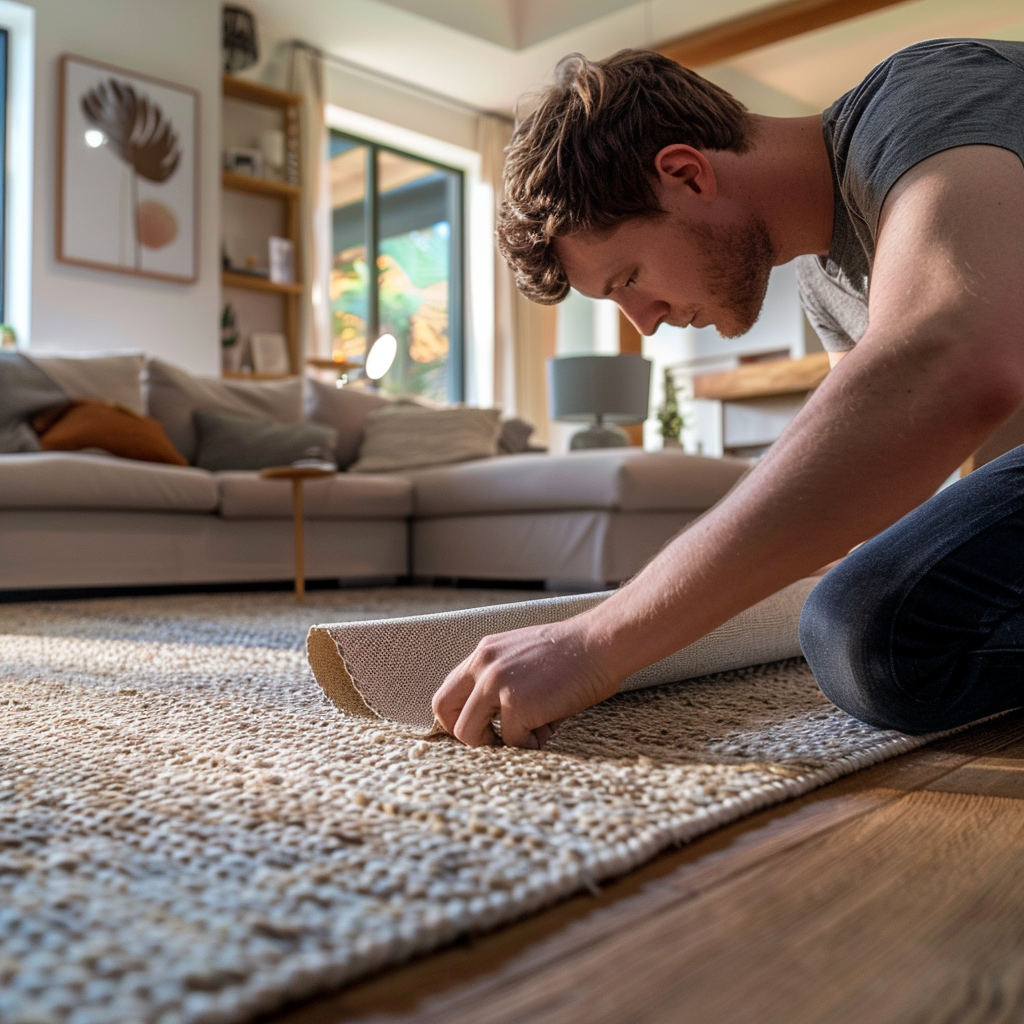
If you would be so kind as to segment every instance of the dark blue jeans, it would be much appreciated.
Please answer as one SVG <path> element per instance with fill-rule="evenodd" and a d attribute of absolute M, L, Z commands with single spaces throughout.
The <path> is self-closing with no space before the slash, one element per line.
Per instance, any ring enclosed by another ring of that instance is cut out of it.
<path fill-rule="evenodd" d="M 800 645 L 823 692 L 838 706 L 867 724 L 914 733 L 947 729 L 1024 704 L 1024 445 L 949 486 L 876 537 L 862 545 L 822 578 L 807 600 L 800 621 Z"/>

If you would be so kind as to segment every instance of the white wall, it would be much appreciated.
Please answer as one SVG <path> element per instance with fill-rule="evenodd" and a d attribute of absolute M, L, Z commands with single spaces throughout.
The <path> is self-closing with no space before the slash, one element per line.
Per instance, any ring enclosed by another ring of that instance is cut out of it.
<path fill-rule="evenodd" d="M 199 372 L 219 372 L 220 48 L 220 2 L 211 0 L 29 0 L 36 13 L 34 184 L 31 301 L 31 346 L 51 350 L 81 351 L 136 347 Z M 58 57 L 69 52 L 191 87 L 200 92 L 198 282 L 191 286 L 63 265 L 55 260 L 55 206 Z"/>

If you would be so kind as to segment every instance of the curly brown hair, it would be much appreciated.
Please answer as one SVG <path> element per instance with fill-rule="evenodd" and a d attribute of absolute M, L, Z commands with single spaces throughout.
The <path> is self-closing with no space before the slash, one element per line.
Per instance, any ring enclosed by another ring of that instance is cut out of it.
<path fill-rule="evenodd" d="M 515 274 L 517 287 L 528 298 L 541 304 L 557 304 L 569 291 L 568 279 L 550 243 L 553 238 L 583 231 L 608 231 L 629 219 L 656 217 L 663 213 L 655 191 L 654 157 L 665 146 L 679 142 L 703 150 L 730 150 L 741 154 L 751 148 L 752 123 L 746 107 L 723 89 L 657 52 L 627 49 L 596 63 L 576 53 L 564 57 L 555 68 L 554 83 L 539 95 L 536 107 L 518 121 L 506 152 L 503 199 L 496 230 L 499 251 Z"/>

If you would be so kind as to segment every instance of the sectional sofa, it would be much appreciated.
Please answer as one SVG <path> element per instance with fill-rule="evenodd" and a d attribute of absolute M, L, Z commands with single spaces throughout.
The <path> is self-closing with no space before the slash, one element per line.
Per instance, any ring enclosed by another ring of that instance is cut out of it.
<path fill-rule="evenodd" d="M 340 473 L 305 485 L 307 578 L 370 582 L 403 578 L 530 581 L 598 586 L 622 581 L 638 571 L 673 535 L 721 498 L 749 468 L 746 460 L 701 458 L 671 451 L 620 449 L 552 455 L 529 451 L 394 473 Z M 262 479 L 256 471 L 208 471 L 199 467 L 157 464 L 84 451 L 26 451 L 0 454 L 0 592 L 64 588 L 275 581 L 291 579 L 293 567 L 291 491 L 286 482 Z M 346 404 L 344 439 L 339 433 L 338 448 L 358 449 L 359 416 Z M 331 417 L 309 405 L 308 384 L 304 416 Z"/>

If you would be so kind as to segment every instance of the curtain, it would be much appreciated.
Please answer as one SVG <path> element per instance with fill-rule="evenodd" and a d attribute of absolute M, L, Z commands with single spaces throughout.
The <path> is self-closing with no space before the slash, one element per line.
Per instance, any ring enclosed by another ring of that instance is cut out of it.
<path fill-rule="evenodd" d="M 555 354 L 557 315 L 555 307 L 538 305 L 525 299 L 516 289 L 513 275 L 500 256 L 496 254 L 494 274 L 494 397 L 506 416 L 521 416 L 535 426 L 535 440 L 544 443 L 548 438 L 549 411 L 546 378 L 546 359 Z M 507 119 L 482 114 L 478 120 L 477 143 L 481 158 L 481 176 L 483 183 L 492 189 L 496 214 L 501 199 L 504 152 L 511 135 L 512 125 Z"/>
<path fill-rule="evenodd" d="M 330 208 L 328 178 L 326 173 L 327 145 L 325 114 L 324 63 L 321 52 L 307 46 L 292 43 L 288 55 L 288 89 L 301 97 L 301 153 L 300 157 L 302 198 L 300 206 L 302 225 L 302 263 L 307 284 L 300 310 L 300 334 L 304 356 L 331 358 L 332 350 L 327 289 L 330 261 L 329 212 Z"/>

